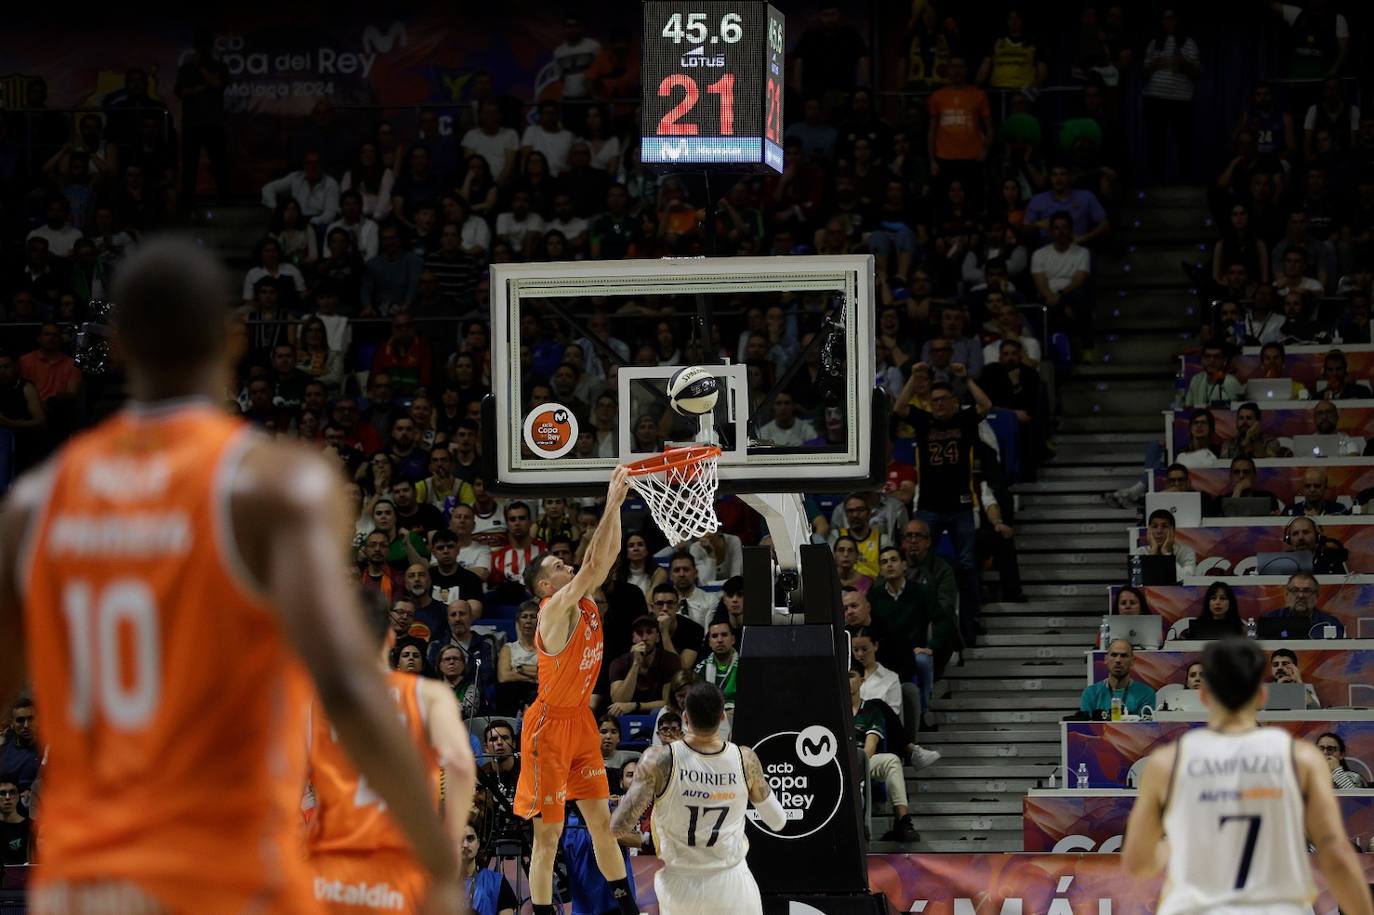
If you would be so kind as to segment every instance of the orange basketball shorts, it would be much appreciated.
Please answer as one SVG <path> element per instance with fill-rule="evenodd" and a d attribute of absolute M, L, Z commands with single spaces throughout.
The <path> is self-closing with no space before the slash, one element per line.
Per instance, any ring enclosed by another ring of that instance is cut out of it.
<path fill-rule="evenodd" d="M 546 822 L 563 822 L 565 802 L 576 800 L 606 798 L 610 796 L 604 761 L 600 751 L 600 737 L 593 714 L 588 707 L 561 708 L 549 706 L 540 701 L 527 709 L 521 735 L 521 768 L 514 807 L 516 814 L 524 818 L 543 817 Z"/>

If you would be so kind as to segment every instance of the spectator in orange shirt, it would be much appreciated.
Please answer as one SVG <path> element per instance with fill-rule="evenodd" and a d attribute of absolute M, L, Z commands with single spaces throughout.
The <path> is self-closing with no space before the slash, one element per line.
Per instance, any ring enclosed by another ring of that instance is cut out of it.
<path fill-rule="evenodd" d="M 432 378 L 433 358 L 428 341 L 416 334 L 413 316 L 406 312 L 399 312 L 392 317 L 392 335 L 377 352 L 371 370 L 373 376 L 384 373 L 390 377 L 398 390 L 411 393 L 419 387 L 428 387 Z"/>
<path fill-rule="evenodd" d="M 46 411 L 52 411 L 55 406 L 60 413 L 63 403 L 73 401 L 81 390 L 82 376 L 73 359 L 61 350 L 62 337 L 60 327 L 54 323 L 45 323 L 41 327 L 38 337 L 38 348 L 20 357 L 18 365 L 21 377 L 34 385 Z"/>
<path fill-rule="evenodd" d="M 948 64 L 949 85 L 932 94 L 928 103 L 930 122 L 927 141 L 932 176 L 946 186 L 953 181 L 961 181 L 969 196 L 974 210 L 982 209 L 983 165 L 991 139 L 990 108 L 986 94 L 982 90 L 967 84 L 967 63 L 962 57 L 951 57 Z"/>

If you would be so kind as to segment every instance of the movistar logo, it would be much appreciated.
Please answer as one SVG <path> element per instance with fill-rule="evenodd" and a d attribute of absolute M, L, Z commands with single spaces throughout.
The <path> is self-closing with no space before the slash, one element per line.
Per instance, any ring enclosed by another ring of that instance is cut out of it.
<path fill-rule="evenodd" d="M 362 47 L 364 52 L 388 53 L 396 46 L 403 48 L 408 45 L 408 34 L 403 23 L 394 20 L 384 34 L 377 28 L 373 26 L 365 27 L 362 38 Z"/>
<path fill-rule="evenodd" d="M 676 141 L 663 140 L 661 148 L 662 155 L 666 159 L 675 161 L 681 156 L 688 152 L 688 142 L 684 139 L 680 139 Z"/>

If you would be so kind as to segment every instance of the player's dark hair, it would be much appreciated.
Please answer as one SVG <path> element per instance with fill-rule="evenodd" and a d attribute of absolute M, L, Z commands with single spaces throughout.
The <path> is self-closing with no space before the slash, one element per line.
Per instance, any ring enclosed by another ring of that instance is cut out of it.
<path fill-rule="evenodd" d="M 1209 691 L 1226 710 L 1236 711 L 1252 700 L 1259 689 L 1267 665 L 1264 653 L 1252 640 L 1241 637 L 1230 637 L 1207 643 L 1202 653 L 1203 677 Z"/>
<path fill-rule="evenodd" d="M 1316 738 L 1316 743 L 1325 738 L 1330 738 L 1335 742 L 1338 748 L 1340 754 L 1343 758 L 1347 752 L 1345 742 L 1341 736 L 1337 733 L 1328 731 L 1321 734 Z M 2 780 L 0 783 L 4 783 Z"/>
<path fill-rule="evenodd" d="M 651 594 L 651 597 L 660 593 L 671 593 L 676 600 L 677 593 L 675 587 L 665 581 L 653 587 Z"/>
<path fill-rule="evenodd" d="M 683 706 L 688 721 L 696 733 L 701 734 L 713 731 L 718 727 L 724 708 L 724 698 L 721 690 L 711 683 L 703 681 L 692 683 L 688 689 Z"/>
<path fill-rule="evenodd" d="M 490 720 L 486 726 L 483 733 L 483 743 L 488 742 L 494 729 L 503 728 L 511 733 L 512 740 L 515 736 L 515 728 L 509 721 L 501 719 Z"/>
<path fill-rule="evenodd" d="M 529 593 L 538 597 L 537 584 L 544 578 L 543 567 L 550 554 L 542 553 L 530 560 L 523 574 L 524 584 Z"/>
<path fill-rule="evenodd" d="M 141 370 L 163 374 L 201 367 L 215 360 L 225 345 L 230 299 L 225 290 L 231 287 L 218 258 L 187 240 L 165 236 L 142 245 L 121 265 L 110 296 L 117 304 L 113 318 L 121 349 Z"/>
<path fill-rule="evenodd" d="M 692 567 L 696 568 L 697 564 L 693 555 L 688 550 L 677 550 L 672 555 L 670 559 L 670 564 L 681 560 L 685 560 L 691 563 Z"/>
<path fill-rule="evenodd" d="M 868 638 L 876 644 L 878 640 L 869 626 L 858 625 L 846 627 L 846 631 L 849 633 L 851 641 L 861 637 Z"/>
<path fill-rule="evenodd" d="M 1284 656 L 1289 659 L 1296 665 L 1298 661 L 1297 655 L 1291 649 L 1282 648 L 1271 651 L 1270 660 L 1271 665 L 1274 660 Z"/>
<path fill-rule="evenodd" d="M 384 640 L 391 627 L 390 622 L 390 609 L 386 596 L 379 590 L 363 588 L 359 590 L 359 598 L 363 611 L 363 618 L 368 632 L 379 644 Z"/>
<path fill-rule="evenodd" d="M 742 595 L 744 590 L 744 580 L 742 575 L 737 575 L 726 579 L 722 586 L 723 593 L 731 596 Z"/>
<path fill-rule="evenodd" d="M 441 528 L 435 532 L 431 539 L 431 547 L 438 543 L 457 543 L 459 539 L 457 533 L 447 528 Z"/>

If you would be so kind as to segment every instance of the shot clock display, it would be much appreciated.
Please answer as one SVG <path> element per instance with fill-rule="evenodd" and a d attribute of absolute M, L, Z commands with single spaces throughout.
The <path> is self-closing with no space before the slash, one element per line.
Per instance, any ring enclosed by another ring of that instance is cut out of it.
<path fill-rule="evenodd" d="M 763 0 L 703 0 L 699 2 L 651 0 L 645 3 L 641 160 L 646 163 L 673 165 L 762 165 L 782 172 L 784 49 L 784 16 Z"/>

